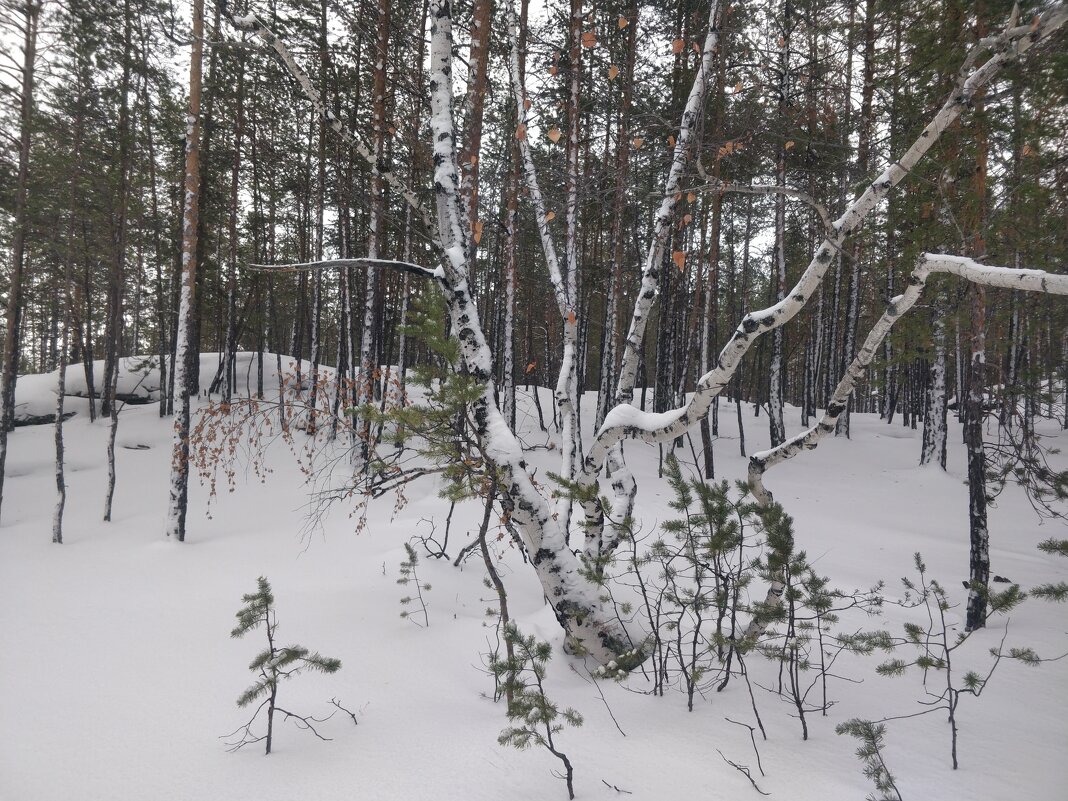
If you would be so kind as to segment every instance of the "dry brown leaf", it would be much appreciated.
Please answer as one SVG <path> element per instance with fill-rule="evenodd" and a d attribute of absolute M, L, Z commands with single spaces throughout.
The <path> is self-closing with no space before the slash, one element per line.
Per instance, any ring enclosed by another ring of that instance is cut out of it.
<path fill-rule="evenodd" d="M 789 140 L 785 143 L 784 148 L 786 150 L 790 150 L 795 146 L 795 142 L 793 140 Z"/>
<path fill-rule="evenodd" d="M 669 135 L 668 140 L 669 146 L 674 147 L 676 143 L 676 139 L 673 135 Z"/>
<path fill-rule="evenodd" d="M 582 46 L 588 48 L 594 48 L 597 44 L 597 37 L 595 32 L 591 30 L 582 33 L 581 40 Z"/>
<path fill-rule="evenodd" d="M 743 85 L 741 81 L 739 81 L 735 84 L 734 91 L 737 92 L 741 92 L 743 89 Z"/>
<path fill-rule="evenodd" d="M 524 106 L 524 110 L 530 110 L 532 106 L 532 101 L 528 98 L 524 98 L 523 105 Z"/>
<path fill-rule="evenodd" d="M 620 16 L 617 22 L 618 29 L 625 29 L 629 24 L 629 20 L 622 16 Z"/>
<path fill-rule="evenodd" d="M 570 310 L 567 317 L 567 323 L 570 325 L 575 325 L 577 318 L 576 314 L 574 310 Z"/>
<path fill-rule="evenodd" d="M 481 237 L 483 229 L 483 225 L 482 221 L 478 221 L 476 220 L 473 225 L 473 239 L 475 244 L 479 244 Z"/>
<path fill-rule="evenodd" d="M 677 55 L 681 53 L 685 45 L 684 39 L 680 38 L 676 38 L 672 43 L 672 50 L 673 54 Z"/>
<path fill-rule="evenodd" d="M 688 213 L 684 215 L 682 222 L 684 226 L 689 225 L 692 221 L 693 218 L 691 214 Z"/>
<path fill-rule="evenodd" d="M 556 215 L 554 211 L 550 210 L 545 214 L 545 221 L 550 222 L 555 219 Z"/>
<path fill-rule="evenodd" d="M 640 149 L 644 143 L 644 139 L 641 137 L 636 137 L 632 139 L 632 144 L 635 149 Z"/>
<path fill-rule="evenodd" d="M 527 133 L 527 126 L 521 122 L 516 129 L 516 139 L 522 141 L 526 139 Z"/>
<path fill-rule="evenodd" d="M 687 202 L 692 203 L 696 200 L 696 194 L 692 192 L 687 193 Z"/>
<path fill-rule="evenodd" d="M 608 78 L 610 81 L 618 77 L 620 71 L 618 67 L 614 64 L 609 66 L 608 74 Z"/>
<path fill-rule="evenodd" d="M 556 76 L 558 72 L 558 69 L 556 65 L 551 65 L 548 70 L 550 75 L 552 76 Z"/>
<path fill-rule="evenodd" d="M 546 135 L 554 144 L 558 142 L 562 136 L 561 131 L 555 126 L 549 130 Z"/>
<path fill-rule="evenodd" d="M 778 46 L 781 50 L 785 45 L 785 39 L 781 36 L 779 36 L 777 42 Z"/>
<path fill-rule="evenodd" d="M 672 255 L 672 260 L 675 264 L 680 272 L 684 272 L 686 256 L 685 251 L 674 251 Z"/>
<path fill-rule="evenodd" d="M 1027 156 L 1031 156 L 1036 154 L 1036 150 L 1030 145 L 1025 143 L 1022 149 L 1022 155 L 1026 157 Z"/>
<path fill-rule="evenodd" d="M 531 361 L 526 365 L 525 373 L 528 374 L 532 372 L 536 369 L 537 363 L 536 361 Z"/>

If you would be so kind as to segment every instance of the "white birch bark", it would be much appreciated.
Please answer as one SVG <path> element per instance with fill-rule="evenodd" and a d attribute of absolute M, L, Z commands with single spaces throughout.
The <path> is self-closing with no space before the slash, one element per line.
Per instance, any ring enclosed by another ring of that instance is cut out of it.
<path fill-rule="evenodd" d="M 816 425 L 772 449 L 753 454 L 749 466 L 749 483 L 755 498 L 763 505 L 769 505 L 774 499 L 763 483 L 763 476 L 771 468 L 805 451 L 815 449 L 822 438 L 835 431 L 838 422 L 847 407 L 849 396 L 894 324 L 915 305 L 923 290 L 928 276 L 933 273 L 947 273 L 979 285 L 1068 296 L 1068 275 L 1059 275 L 1037 270 L 995 267 L 983 265 L 970 258 L 941 254 L 925 254 L 913 272 L 907 290 L 890 300 L 885 312 L 872 329 L 863 345 L 847 369 L 829 401 L 827 411 Z M 786 585 L 781 581 L 774 581 L 769 589 L 765 605 L 770 607 L 779 603 Z M 761 632 L 761 624 L 755 620 L 746 632 L 746 637 L 753 638 Z"/>
<path fill-rule="evenodd" d="M 920 464 L 924 465 L 938 463 L 944 471 L 946 467 L 946 454 L 947 432 L 946 420 L 947 414 L 946 391 L 946 336 L 944 315 L 937 314 L 934 323 L 934 359 L 930 371 L 930 377 L 924 424 Z M 936 309 L 942 306 L 938 303 Z"/>
<path fill-rule="evenodd" d="M 622 403 L 609 413 L 586 454 L 578 481 L 582 486 L 592 487 L 610 452 L 625 438 L 636 438 L 649 443 L 663 442 L 685 433 L 707 413 L 712 401 L 728 383 L 743 357 L 761 334 L 769 332 L 793 319 L 807 303 L 819 285 L 847 236 L 855 231 L 863 220 L 912 169 L 952 122 L 957 119 L 978 91 L 990 83 L 1003 66 L 1047 38 L 1068 21 L 1068 6 L 1058 3 L 1030 25 L 1010 27 L 999 35 L 984 38 L 970 52 L 958 73 L 957 84 L 938 112 L 904 154 L 885 169 L 846 209 L 842 216 L 832 223 L 832 233 L 826 237 L 800 278 L 783 301 L 763 310 L 747 314 L 721 352 L 715 367 L 699 379 L 695 391 L 685 405 L 665 413 L 649 414 Z M 586 519 L 587 543 L 599 544 L 599 556 L 616 544 L 603 542 L 605 512 L 598 500 L 583 503 Z M 620 505 L 613 501 L 612 519 L 619 519 Z M 645 291 L 636 304 L 636 316 L 640 315 Z M 989 53 L 989 58 L 980 66 L 975 66 L 979 58 Z"/>
<path fill-rule="evenodd" d="M 180 407 L 175 418 L 166 535 L 184 542 L 188 494 L 189 438 L 190 423 L 189 368 L 190 322 L 195 284 L 197 229 L 199 209 L 199 172 L 200 96 L 203 38 L 203 0 L 194 0 L 192 50 L 190 73 L 190 97 L 187 121 L 185 153 L 186 157 L 183 222 L 182 272 L 174 367 L 174 392 L 180 400 Z"/>

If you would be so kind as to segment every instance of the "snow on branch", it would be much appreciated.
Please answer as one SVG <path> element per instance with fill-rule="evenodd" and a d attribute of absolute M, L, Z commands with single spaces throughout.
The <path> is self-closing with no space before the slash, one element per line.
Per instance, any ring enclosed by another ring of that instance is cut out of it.
<path fill-rule="evenodd" d="M 768 469 L 797 455 L 803 451 L 815 449 L 822 438 L 835 430 L 837 422 L 847 405 L 848 398 L 894 324 L 918 302 L 929 275 L 936 273 L 952 274 L 970 282 L 987 286 L 1068 296 L 1068 276 L 1037 270 L 987 266 L 965 257 L 929 253 L 924 255 L 912 273 L 909 286 L 904 292 L 890 300 L 884 313 L 874 326 L 830 398 L 824 415 L 813 427 L 769 450 L 753 454 L 749 464 L 749 481 L 755 497 L 763 504 L 771 503 L 772 497 L 763 484 L 763 476 Z"/>
<path fill-rule="evenodd" d="M 716 366 L 698 380 L 696 390 L 686 405 L 671 412 L 658 415 L 640 412 L 620 412 L 618 416 L 610 414 L 597 434 L 584 463 L 587 476 L 595 476 L 604 463 L 607 452 L 618 441 L 632 436 L 653 443 L 669 440 L 684 433 L 704 417 L 712 401 L 730 381 L 742 358 L 759 336 L 789 322 L 800 312 L 817 289 L 844 240 L 909 172 L 971 101 L 977 91 L 992 81 L 1002 66 L 1037 42 L 1046 38 L 1068 20 L 1068 7 L 1059 3 L 1030 26 L 1012 28 L 993 39 L 994 45 L 985 40 L 975 47 L 997 51 L 983 65 L 961 80 L 935 116 L 904 155 L 892 163 L 847 208 L 841 217 L 831 223 L 832 234 L 823 241 L 799 280 L 783 300 L 767 308 L 747 314 L 719 355 Z"/>
<path fill-rule="evenodd" d="M 672 161 L 665 184 L 662 200 L 655 216 L 652 237 L 643 267 L 641 282 L 624 345 L 624 350 L 616 390 L 616 403 L 630 402 L 641 355 L 645 330 L 653 301 L 659 289 L 661 264 L 679 197 L 682 178 L 693 157 L 693 143 L 708 87 L 711 82 L 714 57 L 719 48 L 719 32 L 720 4 L 718 0 L 710 5 L 707 34 L 701 52 L 701 57 L 680 122 L 679 132 L 673 151 Z"/>
<path fill-rule="evenodd" d="M 419 217 L 428 232 L 432 245 L 437 248 L 440 238 L 437 227 L 414 191 L 403 182 L 397 174 L 385 167 L 364 142 L 359 139 L 325 104 L 322 97 L 310 78 L 297 61 L 283 40 L 252 12 L 244 16 L 231 14 L 224 3 L 220 8 L 235 28 L 253 34 L 273 49 L 312 104 L 315 111 L 347 145 L 353 148 L 370 165 L 373 172 L 383 178 L 394 190 L 400 194 Z"/>
<path fill-rule="evenodd" d="M 321 270 L 354 266 L 364 267 L 375 266 L 391 269 L 431 279 L 440 280 L 445 276 L 441 268 L 432 269 L 413 263 L 398 260 L 363 258 L 344 258 L 310 262 L 271 265 L 261 264 L 248 264 L 246 269 L 262 272 L 286 273 Z"/>
<path fill-rule="evenodd" d="M 684 406 L 661 415 L 629 410 L 608 413 L 584 460 L 578 484 L 591 488 L 612 450 L 625 438 L 637 438 L 649 443 L 660 443 L 682 435 L 706 416 L 712 402 L 732 378 L 743 357 L 761 335 L 788 323 L 802 310 L 817 289 L 845 239 L 911 170 L 971 102 L 978 91 L 988 85 L 1005 65 L 1051 35 L 1068 21 L 1068 5 L 1059 2 L 1027 26 L 1015 26 L 1015 17 L 1001 34 L 983 39 L 971 50 L 958 74 L 956 85 L 936 115 L 904 154 L 889 165 L 835 221 L 795 286 L 775 305 L 746 315 L 719 355 L 716 366 L 698 380 L 696 389 Z M 640 339 L 658 284 L 658 261 L 648 261 L 627 340 L 627 353 L 632 355 L 628 373 L 622 369 L 616 395 L 621 405 L 631 398 L 637 359 L 631 352 Z M 586 516 L 587 546 L 603 539 L 604 510 L 598 500 L 583 504 Z M 618 491 L 613 518 L 630 511 L 617 502 L 624 500 Z M 676 195 L 670 187 L 671 177 L 660 212 Z M 993 54 L 980 66 L 975 66 L 986 52 Z M 658 249 L 655 238 L 650 254 Z M 657 218 L 658 231 L 663 219 Z"/>

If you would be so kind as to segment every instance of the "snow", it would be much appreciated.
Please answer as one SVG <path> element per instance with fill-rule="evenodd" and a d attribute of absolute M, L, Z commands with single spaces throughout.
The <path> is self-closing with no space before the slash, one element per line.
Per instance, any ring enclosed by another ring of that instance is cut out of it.
<path fill-rule="evenodd" d="M 433 519 L 440 539 L 446 511 L 430 478 L 408 488 L 408 504 L 395 513 L 391 497 L 370 505 L 366 531 L 356 536 L 349 506 L 335 508 L 320 531 L 305 532 L 307 495 L 300 469 L 283 442 L 271 446 L 266 484 L 239 468 L 236 491 L 206 505 L 206 489 L 192 480 L 188 542 L 177 545 L 158 534 L 166 506 L 171 427 L 154 405 L 127 405 L 120 415 L 114 523 L 101 523 L 107 426 L 89 423 L 82 401 L 71 401 L 78 414 L 66 424 L 68 499 L 64 546 L 50 544 L 54 487 L 51 425 L 19 427 L 12 435 L 0 546 L 0 625 L 6 657 L 0 667 L 0 799 L 16 801 L 185 801 L 372 798 L 376 801 L 542 799 L 567 797 L 548 753 L 501 747 L 495 738 L 507 722 L 484 661 L 496 637 L 483 612 L 491 599 L 477 554 L 458 569 L 420 553 L 419 577 L 428 584 L 429 628 L 416 628 L 400 618 L 402 589 L 395 584 L 407 537 L 428 534 Z M 790 707 L 754 684 L 755 698 L 770 739 L 758 742 L 765 777 L 757 772 L 748 732 L 724 718 L 753 723 L 749 695 L 737 679 L 687 712 L 680 692 L 654 697 L 640 667 L 622 682 L 592 681 L 583 663 L 563 654 L 561 635 L 532 570 L 506 538 L 492 541 L 519 628 L 555 645 L 545 684 L 552 700 L 582 712 L 586 724 L 559 734 L 559 745 L 573 761 L 579 801 L 618 799 L 617 786 L 636 801 L 676 797 L 757 798 L 748 781 L 714 753 L 751 766 L 761 790 L 791 801 L 862 798 L 873 790 L 854 754 L 856 741 L 834 735 L 834 725 L 852 717 L 873 718 L 918 712 L 924 689 L 918 673 L 892 679 L 873 675 L 881 656 L 841 658 L 834 672 L 861 682 L 832 681 L 829 716 L 809 715 L 810 740 L 804 743 Z M 963 618 L 967 569 L 967 490 L 959 427 L 951 419 L 949 472 L 918 467 L 920 432 L 854 413 L 851 440 L 834 438 L 769 472 L 765 481 L 795 520 L 798 544 L 835 586 L 850 589 L 885 579 L 887 598 L 900 598 L 916 550 L 959 606 L 948 613 L 956 626 Z M 1068 775 L 1063 749 L 1068 737 L 1068 659 L 1034 668 L 1003 660 L 980 699 L 964 696 L 959 707 L 961 770 L 949 769 L 949 727 L 940 714 L 889 722 L 886 757 L 905 798 L 939 801 L 1064 798 Z M 230 755 L 221 739 L 249 718 L 234 702 L 249 683 L 248 663 L 263 646 L 259 632 L 233 640 L 234 615 L 260 575 L 269 577 L 276 596 L 281 643 L 296 643 L 343 661 L 336 675 L 305 674 L 280 686 L 281 706 L 301 714 L 326 715 L 333 697 L 357 714 L 358 727 L 340 713 L 320 728 L 329 743 L 278 720 L 273 754 L 264 759 L 260 745 Z M 1067 579 L 1068 561 L 1039 553 L 1037 542 L 1064 535 L 1063 524 L 1040 524 L 1020 492 L 1010 486 L 990 511 L 992 571 L 1028 586 Z M 1029 599 L 1013 615 L 1005 647 L 1030 645 L 1045 657 L 1068 652 L 1063 607 Z M 667 486 L 656 478 L 658 448 L 627 441 L 627 459 L 638 480 L 637 522 L 645 534 L 675 513 Z M 733 404 L 721 399 L 716 477 L 743 477 Z M 985 674 L 1005 628 L 997 619 L 954 654 L 955 664 Z M 477 532 L 482 507 L 468 503 L 456 506 L 448 548 L 452 556 Z M 530 394 L 519 387 L 516 415 L 525 443 L 545 444 Z M 884 621 L 844 617 L 842 629 L 885 627 L 895 633 L 916 614 L 888 606 Z M 54 376 L 20 378 L 20 397 L 54 399 Z M 743 413 L 749 449 L 767 448 L 767 418 Z M 746 662 L 755 683 L 772 685 L 776 667 L 754 654 Z M 555 450 L 525 453 L 539 478 L 559 464 Z M 238 354 L 239 392 L 255 382 L 253 354 Z M 202 385 L 213 376 L 218 356 L 202 357 Z M 788 436 L 800 432 L 797 409 L 786 407 Z M 593 421 L 594 397 L 586 394 L 582 420 Z M 1068 445 L 1068 437 L 1046 423 L 1041 430 Z M 264 387 L 278 386 L 272 371 Z"/>
<path fill-rule="evenodd" d="M 21 376 L 16 383 L 15 406 L 14 412 L 16 424 L 31 418 L 55 415 L 58 372 L 54 371 L 50 373 Z M 144 356 L 120 358 L 120 373 L 116 390 L 122 404 L 122 398 L 127 398 L 126 402 L 147 403 L 158 399 L 160 378 L 157 357 Z M 79 363 L 68 366 L 66 374 L 66 395 L 70 397 L 89 398 L 84 367 Z M 99 399 L 104 383 L 104 361 L 96 360 L 93 366 L 94 391 Z M 71 404 L 68 399 L 66 413 L 74 411 L 80 414 L 87 414 L 87 404 Z"/>

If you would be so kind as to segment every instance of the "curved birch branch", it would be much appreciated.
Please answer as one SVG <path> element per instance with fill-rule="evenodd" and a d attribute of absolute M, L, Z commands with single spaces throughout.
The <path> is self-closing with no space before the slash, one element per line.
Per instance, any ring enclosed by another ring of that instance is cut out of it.
<path fill-rule="evenodd" d="M 988 266 L 966 257 L 928 253 L 923 256 L 911 275 L 908 288 L 890 300 L 883 314 L 874 326 L 829 400 L 825 413 L 814 426 L 772 449 L 753 454 L 750 459 L 748 474 L 749 484 L 757 501 L 764 506 L 771 504 L 774 498 L 764 485 L 763 477 L 767 470 L 808 450 L 814 450 L 825 436 L 835 431 L 838 419 L 847 407 L 848 398 L 895 323 L 911 309 L 920 298 L 929 276 L 934 273 L 952 274 L 970 282 L 995 287 L 1068 296 L 1068 276 L 1037 270 Z M 764 608 L 774 608 L 780 603 L 785 587 L 783 580 L 774 580 L 763 603 Z M 746 630 L 744 637 L 752 641 L 763 632 L 764 624 L 755 618 Z"/>
<path fill-rule="evenodd" d="M 762 504 L 772 503 L 773 497 L 763 484 L 763 475 L 771 468 L 794 457 L 803 451 L 815 449 L 824 436 L 833 432 L 852 392 L 894 324 L 911 309 L 920 297 L 930 274 L 941 273 L 955 275 L 970 282 L 993 287 L 1068 296 L 1068 276 L 1036 270 L 987 266 L 965 257 L 927 253 L 912 272 L 908 289 L 890 300 L 884 313 L 874 326 L 829 400 L 825 413 L 814 426 L 772 449 L 752 454 L 749 464 L 749 482 L 755 498 Z"/>
<path fill-rule="evenodd" d="M 243 16 L 231 14 L 225 4 L 220 9 L 235 28 L 255 35 L 274 51 L 310 101 L 315 111 L 348 146 L 353 148 L 371 167 L 373 173 L 383 178 L 408 204 L 419 217 L 428 232 L 432 245 L 438 247 L 441 240 L 437 227 L 415 192 L 379 160 L 365 143 L 361 140 L 327 107 L 311 79 L 299 64 L 283 40 L 272 31 L 256 14 L 252 13 Z"/>
<path fill-rule="evenodd" d="M 708 29 L 703 45 L 699 65 L 684 108 L 662 199 L 654 219 L 653 233 L 642 270 L 642 277 L 628 332 L 624 341 L 624 349 L 616 391 L 616 402 L 629 404 L 631 400 L 646 327 L 653 301 L 659 289 L 661 264 L 679 197 L 682 178 L 693 157 L 693 145 L 708 86 L 711 82 L 713 59 L 719 48 L 719 33 L 720 1 L 711 3 L 708 22 Z"/>
<path fill-rule="evenodd" d="M 819 286 L 843 241 L 913 168 L 952 122 L 957 119 L 979 90 L 991 82 L 1003 66 L 1047 38 L 1068 21 L 1068 6 L 1061 3 L 1049 9 L 1029 26 L 1011 27 L 999 35 L 983 39 L 973 48 L 959 74 L 957 84 L 938 112 L 907 151 L 883 171 L 831 226 L 832 233 L 825 238 L 797 283 L 783 300 L 770 307 L 747 314 L 719 355 L 716 366 L 698 380 L 696 388 L 686 405 L 664 413 L 654 414 L 641 411 L 628 404 L 620 404 L 608 413 L 583 463 L 583 470 L 578 480 L 583 487 L 592 488 L 610 451 L 625 438 L 636 438 L 649 443 L 663 442 L 684 434 L 707 414 L 712 401 L 730 381 L 742 358 L 760 335 L 786 324 L 801 311 Z M 603 536 L 604 512 L 598 499 L 584 503 L 588 541 Z M 979 68 L 969 71 L 981 55 L 992 50 L 992 54 Z M 613 509 L 613 518 L 619 514 L 619 509 Z M 643 277 L 643 296 L 647 283 Z"/>

